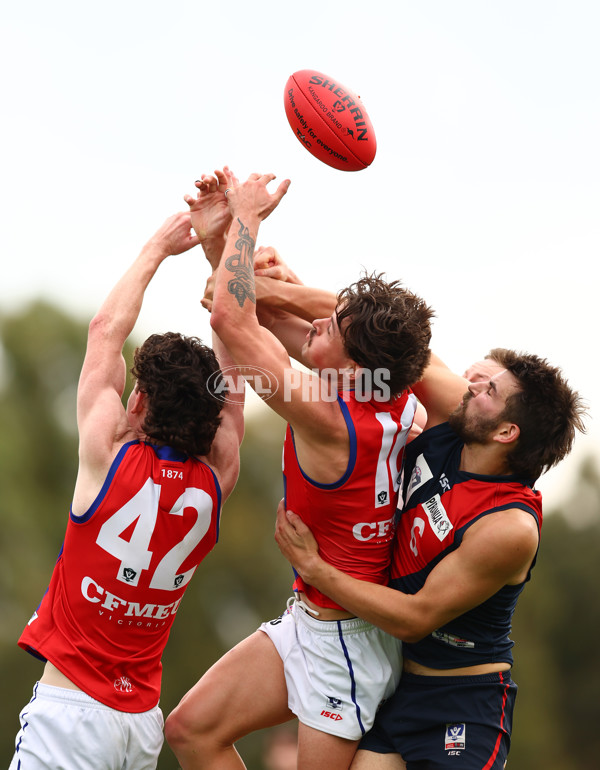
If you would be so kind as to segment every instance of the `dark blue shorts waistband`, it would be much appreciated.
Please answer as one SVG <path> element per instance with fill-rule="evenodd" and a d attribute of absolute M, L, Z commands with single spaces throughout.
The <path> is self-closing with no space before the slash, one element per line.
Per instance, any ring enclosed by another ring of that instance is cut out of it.
<path fill-rule="evenodd" d="M 402 676 L 404 683 L 410 683 L 415 685 L 430 686 L 434 685 L 439 686 L 443 686 L 444 684 L 453 685 L 459 684 L 464 685 L 470 683 L 504 683 L 511 680 L 511 669 L 505 671 L 486 673 L 488 674 L 468 675 L 434 676 L 415 674 L 415 673 L 403 671 Z"/>

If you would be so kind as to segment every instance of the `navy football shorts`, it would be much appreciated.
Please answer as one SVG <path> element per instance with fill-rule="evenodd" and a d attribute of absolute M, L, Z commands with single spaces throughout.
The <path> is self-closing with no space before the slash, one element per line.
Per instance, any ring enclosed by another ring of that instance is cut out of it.
<path fill-rule="evenodd" d="M 410 770 L 503 770 L 508 755 L 517 685 L 510 679 L 510 671 L 472 676 L 422 676 L 403 672 L 397 691 L 381 706 L 372 729 L 362 740 L 358 748 L 378 753 L 400 753 Z"/>

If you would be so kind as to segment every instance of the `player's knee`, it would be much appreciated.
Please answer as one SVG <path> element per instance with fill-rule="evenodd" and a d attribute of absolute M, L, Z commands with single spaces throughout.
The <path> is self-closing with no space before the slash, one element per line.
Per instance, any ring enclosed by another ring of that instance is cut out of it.
<path fill-rule="evenodd" d="M 223 724 L 216 719 L 216 714 L 210 709 L 208 699 L 200 698 L 190 698 L 186 697 L 168 716 L 165 723 L 165 739 L 173 751 L 193 751 L 195 747 L 201 744 L 206 747 L 208 743 L 220 743 L 222 738 L 220 734 Z"/>
<path fill-rule="evenodd" d="M 190 748 L 201 739 L 201 720 L 197 719 L 193 720 L 185 707 L 184 708 L 181 704 L 170 713 L 165 722 L 165 738 L 170 747 L 176 754 Z"/>

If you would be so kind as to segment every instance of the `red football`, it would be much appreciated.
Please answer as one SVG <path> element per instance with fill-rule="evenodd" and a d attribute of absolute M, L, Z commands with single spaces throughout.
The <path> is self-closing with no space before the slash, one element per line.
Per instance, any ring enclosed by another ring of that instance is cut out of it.
<path fill-rule="evenodd" d="M 297 138 L 309 152 L 321 161 L 334 168 L 347 171 L 356 171 L 364 169 L 372 163 L 376 152 L 376 141 L 373 128 L 365 108 L 359 97 L 338 81 L 314 70 L 299 70 L 290 76 L 285 87 L 284 100 L 287 119 Z"/>

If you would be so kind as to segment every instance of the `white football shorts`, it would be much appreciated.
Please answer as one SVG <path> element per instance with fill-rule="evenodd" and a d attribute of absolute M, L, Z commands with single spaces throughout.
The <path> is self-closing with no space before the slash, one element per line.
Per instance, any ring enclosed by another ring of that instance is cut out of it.
<path fill-rule="evenodd" d="M 394 692 L 399 682 L 402 666 L 402 642 L 369 623 L 357 618 L 338 621 L 322 621 L 313 617 L 297 603 L 293 602 L 282 616 L 260 626 L 260 630 L 267 634 L 274 644 L 283 662 L 288 694 L 288 706 L 301 723 L 324 732 L 352 740 L 358 740 L 372 727 L 378 706 Z"/>
<path fill-rule="evenodd" d="M 112 709 L 80 691 L 46 685 L 37 682 L 32 699 L 20 714 L 21 727 L 16 739 L 16 749 L 9 770 L 121 770 L 155 770 L 163 741 L 163 716 L 159 707 L 140 713 L 127 713 Z"/>

